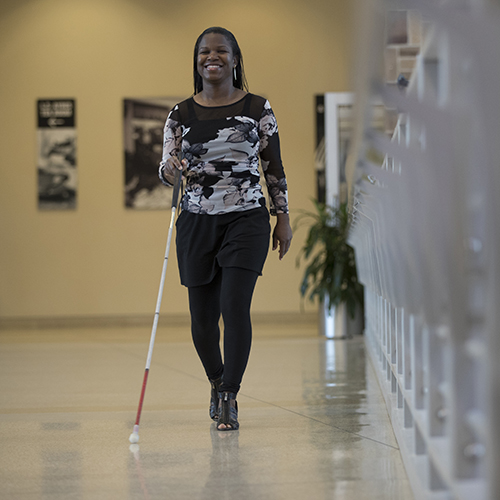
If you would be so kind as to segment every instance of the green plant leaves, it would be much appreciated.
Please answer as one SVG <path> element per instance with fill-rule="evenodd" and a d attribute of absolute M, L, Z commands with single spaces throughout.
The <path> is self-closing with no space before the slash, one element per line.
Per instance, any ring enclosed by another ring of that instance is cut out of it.
<path fill-rule="evenodd" d="M 357 306 L 363 304 L 363 286 L 358 282 L 355 259 L 355 251 L 347 242 L 349 227 L 349 217 L 348 208 L 346 202 L 335 207 L 313 200 L 316 211 L 302 211 L 294 223 L 294 230 L 305 226 L 309 228 L 306 240 L 296 259 L 297 268 L 303 259 L 307 263 L 300 286 L 301 296 L 307 296 L 312 302 L 317 296 L 320 301 L 326 300 L 328 308 L 345 302 L 349 315 L 354 318 Z"/>

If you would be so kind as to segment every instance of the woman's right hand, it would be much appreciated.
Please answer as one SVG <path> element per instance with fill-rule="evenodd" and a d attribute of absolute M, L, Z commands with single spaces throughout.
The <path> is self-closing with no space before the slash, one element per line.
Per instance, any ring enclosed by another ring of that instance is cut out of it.
<path fill-rule="evenodd" d="M 187 167 L 188 163 L 185 159 L 181 161 L 176 157 L 170 157 L 165 164 L 163 171 L 163 176 L 168 182 L 172 184 L 174 183 L 175 172 L 176 168 L 178 170 L 185 171 Z M 184 175 L 183 178 L 184 180 Z"/>

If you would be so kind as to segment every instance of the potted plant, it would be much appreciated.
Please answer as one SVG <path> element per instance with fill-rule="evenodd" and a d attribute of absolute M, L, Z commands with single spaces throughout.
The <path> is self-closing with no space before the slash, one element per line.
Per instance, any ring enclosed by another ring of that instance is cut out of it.
<path fill-rule="evenodd" d="M 302 211 L 295 223 L 296 229 L 307 225 L 309 229 L 305 243 L 297 257 L 296 263 L 298 267 L 302 260 L 307 261 L 300 287 L 302 297 L 307 296 L 312 301 L 317 297 L 320 303 L 321 323 L 322 328 L 327 329 L 329 321 L 335 329 L 335 334 L 324 332 L 327 337 L 340 337 L 344 338 L 350 335 L 347 331 L 347 315 L 353 320 L 362 313 L 364 296 L 362 283 L 358 282 L 354 249 L 347 242 L 349 227 L 349 216 L 347 203 L 340 203 L 335 207 L 313 200 L 315 211 Z"/>

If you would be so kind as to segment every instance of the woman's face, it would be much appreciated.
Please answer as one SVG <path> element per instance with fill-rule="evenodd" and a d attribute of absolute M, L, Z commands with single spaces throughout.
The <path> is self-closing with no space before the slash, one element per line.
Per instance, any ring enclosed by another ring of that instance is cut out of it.
<path fill-rule="evenodd" d="M 233 68 L 237 65 L 237 60 L 233 53 L 230 43 L 225 36 L 217 33 L 208 33 L 202 39 L 199 46 L 197 57 L 197 66 L 198 72 L 204 81 L 216 83 L 229 79 L 232 81 L 233 75 Z"/>

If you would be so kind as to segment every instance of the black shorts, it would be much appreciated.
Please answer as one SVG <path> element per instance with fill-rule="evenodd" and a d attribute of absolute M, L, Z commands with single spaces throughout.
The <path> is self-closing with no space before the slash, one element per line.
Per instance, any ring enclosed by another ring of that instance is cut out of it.
<path fill-rule="evenodd" d="M 220 268 L 227 267 L 238 267 L 255 271 L 260 275 L 266 259 L 269 247 L 270 231 L 269 213 L 267 208 L 263 207 L 250 210 L 219 215 L 198 214 L 182 211 L 176 222 L 176 242 L 177 254 L 181 283 L 187 287 L 204 285 L 212 281 Z"/>

